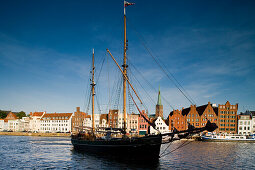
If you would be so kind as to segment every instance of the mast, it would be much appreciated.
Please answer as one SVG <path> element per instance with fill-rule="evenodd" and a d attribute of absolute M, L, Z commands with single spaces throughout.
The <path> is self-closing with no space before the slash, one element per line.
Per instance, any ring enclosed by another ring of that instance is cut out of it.
<path fill-rule="evenodd" d="M 124 3 L 124 53 L 123 66 L 122 64 L 124 74 L 123 77 L 123 107 L 124 123 L 124 130 L 126 133 L 126 82 L 127 70 L 126 55 L 126 49 L 127 51 L 126 44 L 126 17 L 125 4 L 125 0 Z"/>
<path fill-rule="evenodd" d="M 94 50 L 93 48 L 92 63 L 92 81 L 91 85 L 92 91 L 92 129 L 93 135 L 95 130 L 94 119 L 94 101 L 95 89 L 94 74 L 95 67 L 94 66 Z"/>

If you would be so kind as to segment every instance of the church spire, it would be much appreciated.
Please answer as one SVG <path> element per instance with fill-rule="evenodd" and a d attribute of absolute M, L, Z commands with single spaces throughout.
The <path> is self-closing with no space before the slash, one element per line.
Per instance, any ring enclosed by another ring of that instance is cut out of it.
<path fill-rule="evenodd" d="M 160 85 L 159 87 L 158 98 L 157 105 L 162 105 L 161 102 L 161 98 L 160 89 Z"/>

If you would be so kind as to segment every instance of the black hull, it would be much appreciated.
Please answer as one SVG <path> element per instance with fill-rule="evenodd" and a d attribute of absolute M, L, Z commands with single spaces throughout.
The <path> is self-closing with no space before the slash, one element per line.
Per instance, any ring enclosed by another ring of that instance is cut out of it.
<path fill-rule="evenodd" d="M 157 160 L 159 157 L 160 149 L 162 140 L 162 136 L 160 135 L 154 135 L 152 136 L 148 136 L 137 138 L 132 138 L 132 140 L 113 140 L 107 141 L 101 140 L 91 141 L 82 139 L 78 139 L 73 137 L 71 140 L 73 145 L 76 150 L 92 153 L 98 154 L 103 156 L 105 155 L 107 156 L 120 157 L 124 159 L 146 160 L 150 159 L 153 160 Z"/>

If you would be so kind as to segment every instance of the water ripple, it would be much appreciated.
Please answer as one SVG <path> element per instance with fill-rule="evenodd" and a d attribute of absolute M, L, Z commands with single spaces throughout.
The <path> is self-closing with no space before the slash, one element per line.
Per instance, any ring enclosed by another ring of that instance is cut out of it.
<path fill-rule="evenodd" d="M 164 157 L 160 158 L 158 162 L 140 162 L 120 161 L 114 159 L 86 153 L 81 153 L 74 150 L 69 138 L 49 137 L 6 136 L 0 136 L 0 153 L 1 157 L 0 162 L 0 169 L 81 169 L 225 169 L 223 170 L 232 169 L 255 169 L 255 144 L 251 143 L 224 143 L 192 142 L 188 145 L 181 148 Z M 183 143 L 183 141 L 176 141 L 170 145 L 166 152 L 172 151 Z M 166 144 L 162 146 L 162 152 L 168 145 Z"/>

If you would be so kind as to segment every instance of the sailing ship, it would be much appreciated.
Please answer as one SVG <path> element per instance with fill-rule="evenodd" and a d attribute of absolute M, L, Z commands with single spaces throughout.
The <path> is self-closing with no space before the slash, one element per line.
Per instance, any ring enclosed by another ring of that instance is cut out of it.
<path fill-rule="evenodd" d="M 128 83 L 142 104 L 141 100 L 134 89 L 127 76 L 127 64 L 126 53 L 127 49 L 126 26 L 126 11 L 125 7 L 129 5 L 135 4 L 124 1 L 124 57 L 123 62 L 122 69 L 107 48 L 107 52 L 109 53 L 121 72 L 123 77 L 123 104 L 124 126 L 123 128 L 95 128 L 94 121 L 94 105 L 95 87 L 94 74 L 95 70 L 94 61 L 94 51 L 93 49 L 92 62 L 92 68 L 91 72 L 92 76 L 91 82 L 92 108 L 92 127 L 83 127 L 80 129 L 78 134 L 73 134 L 71 137 L 71 141 L 75 149 L 87 152 L 97 153 L 101 155 L 106 155 L 119 156 L 123 158 L 139 160 L 139 159 L 148 160 L 157 160 L 159 157 L 162 140 L 162 136 L 169 136 L 170 138 L 169 142 L 173 140 L 175 134 L 184 134 L 183 137 L 187 136 L 194 133 L 199 133 L 205 130 L 210 131 L 214 131 L 217 127 L 217 125 L 208 121 L 205 127 L 201 128 L 195 128 L 191 125 L 187 130 L 181 131 L 176 130 L 170 133 L 151 135 L 150 134 L 140 137 L 134 137 L 128 136 L 126 132 L 127 128 L 126 107 L 126 95 L 127 83 Z M 138 111 L 143 118 L 147 121 L 149 125 L 156 129 L 155 126 L 139 108 L 131 94 L 130 95 Z"/>

